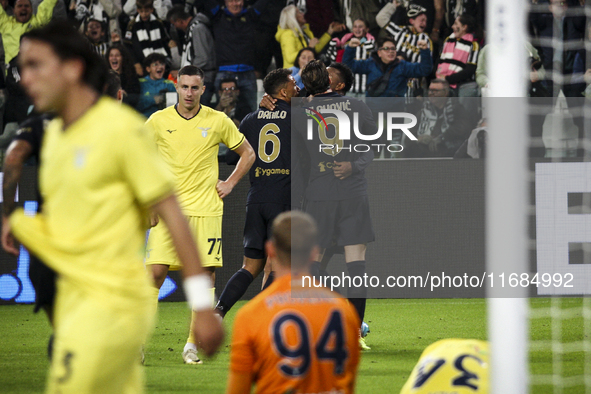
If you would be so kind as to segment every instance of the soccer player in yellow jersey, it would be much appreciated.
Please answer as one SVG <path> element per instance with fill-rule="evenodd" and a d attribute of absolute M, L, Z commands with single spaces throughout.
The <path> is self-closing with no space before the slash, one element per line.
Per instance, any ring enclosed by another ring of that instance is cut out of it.
<path fill-rule="evenodd" d="M 436 393 L 479 394 L 490 393 L 489 379 L 490 353 L 488 342 L 474 339 L 445 339 L 433 343 L 425 349 L 406 383 L 399 394 L 432 394 Z"/>
<path fill-rule="evenodd" d="M 205 89 L 203 71 L 196 66 L 185 66 L 179 72 L 176 88 L 179 96 L 179 102 L 175 105 L 154 113 L 146 123 L 152 134 L 161 155 L 173 174 L 180 205 L 191 226 L 194 238 L 200 252 L 202 264 L 211 275 L 212 298 L 215 279 L 215 267 L 222 267 L 222 232 L 223 198 L 229 194 L 240 179 L 248 172 L 255 158 L 252 147 L 227 115 L 200 104 L 200 99 Z M 151 268 L 156 286 L 153 301 L 157 303 L 158 290 L 162 285 L 169 270 L 178 270 L 182 266 L 172 245 L 168 226 L 159 223 L 150 231 L 147 248 L 146 263 Z M 218 180 L 218 149 L 221 141 L 239 155 L 240 159 L 231 175 L 224 181 Z M 198 364 L 202 362 L 197 355 L 197 342 L 190 329 L 190 334 L 182 354 L 184 362 L 188 364 Z"/>
<path fill-rule="evenodd" d="M 148 210 L 153 209 L 171 229 L 171 234 L 184 268 L 184 285 L 191 308 L 199 311 L 195 333 L 206 353 L 213 353 L 222 341 L 223 331 L 210 308 L 212 300 L 207 287 L 209 279 L 204 273 L 190 230 L 173 193 L 173 184 L 146 131 L 141 116 L 111 99 L 100 96 L 106 74 L 106 66 L 81 35 L 66 22 L 56 22 L 22 36 L 19 59 L 23 86 L 39 111 L 53 111 L 57 116 L 47 127 L 42 147 L 39 183 L 44 202 L 43 213 L 34 217 L 25 216 L 21 208 L 11 215 L 9 224 L 15 237 L 58 273 L 57 292 L 54 309 L 55 338 L 53 355 L 46 393 L 77 394 L 97 393 L 127 394 L 143 392 L 143 372 L 139 360 L 140 350 L 153 326 L 150 278 L 142 264 Z"/>
<path fill-rule="evenodd" d="M 266 244 L 267 257 L 272 260 L 277 277 L 271 285 L 239 310 L 235 319 L 230 357 L 230 372 L 226 394 L 245 394 L 251 392 L 251 386 L 255 384 L 257 393 L 332 393 L 349 394 L 354 392 L 356 377 L 360 354 L 358 335 L 360 320 L 355 310 L 344 298 L 323 288 L 302 288 L 301 275 L 309 275 L 309 266 L 315 260 L 318 250 L 316 243 L 318 236 L 315 224 L 309 215 L 298 211 L 280 213 L 274 221 L 271 238 Z"/>

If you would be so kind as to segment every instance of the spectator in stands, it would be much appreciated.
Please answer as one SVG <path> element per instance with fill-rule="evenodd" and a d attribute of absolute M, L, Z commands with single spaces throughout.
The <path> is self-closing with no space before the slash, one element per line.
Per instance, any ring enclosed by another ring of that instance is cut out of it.
<path fill-rule="evenodd" d="M 167 14 L 173 7 L 171 0 L 154 0 L 154 4 L 153 4 L 155 11 L 157 17 L 162 20 L 167 20 Z M 123 12 L 129 16 L 129 17 L 133 17 L 137 15 L 136 0 L 126 0 L 123 6 Z"/>
<path fill-rule="evenodd" d="M 184 10 L 183 6 L 177 4 L 167 15 L 167 20 L 176 28 L 185 33 L 183 49 L 181 59 L 181 67 L 188 65 L 193 65 L 199 67 L 204 73 L 204 79 L 205 91 L 201 98 L 201 104 L 209 106 L 211 103 L 212 97 L 215 91 L 216 61 L 216 57 L 213 37 L 211 32 L 210 21 L 208 17 L 202 13 L 198 13 L 193 17 Z"/>
<path fill-rule="evenodd" d="M 573 67 L 573 83 L 577 83 L 581 85 L 580 89 L 585 97 L 591 97 L 591 65 L 587 61 L 587 52 L 584 48 L 579 50 L 578 50 L 575 56 Z M 591 42 L 591 24 L 588 28 L 588 38 Z"/>
<path fill-rule="evenodd" d="M 215 109 L 225 113 L 229 118 L 233 120 L 237 127 L 240 126 L 240 121 L 249 113 L 244 111 L 244 108 L 237 108 L 238 97 L 240 92 L 236 80 L 233 78 L 227 78 L 222 80 L 217 95 L 220 101 L 216 104 Z"/>
<path fill-rule="evenodd" d="M 140 90 L 140 85 L 133 63 L 131 56 L 123 44 L 119 43 L 115 43 L 108 49 L 106 57 L 109 67 L 119 74 L 122 87 L 125 93 L 123 102 L 133 107 L 137 105 L 141 89 Z"/>
<path fill-rule="evenodd" d="M 445 9 L 444 0 L 411 0 L 405 8 L 399 0 L 392 0 L 392 2 L 386 3 L 380 12 L 376 16 L 376 21 L 380 28 L 384 28 L 385 34 L 393 35 L 393 32 L 387 32 L 388 26 L 404 26 L 408 24 L 408 12 L 413 7 L 419 7 L 425 9 L 426 23 L 421 32 L 427 33 L 434 44 L 438 44 L 440 37 L 440 32 L 443 28 Z"/>
<path fill-rule="evenodd" d="M 453 33 L 445 39 L 442 51 L 436 73 L 437 78 L 445 79 L 449 84 L 452 89 L 457 90 L 457 96 L 462 97 L 473 97 L 479 95 L 478 88 L 474 80 L 480 46 L 476 40 L 476 36 L 478 29 L 475 18 L 467 14 L 463 14 L 457 17 L 452 27 Z"/>
<path fill-rule="evenodd" d="M 484 14 L 485 8 L 485 1 L 479 0 L 446 0 L 444 4 L 444 8 L 445 22 L 448 28 L 445 30 L 449 31 L 450 27 L 453 32 L 453 25 L 459 16 L 464 15 L 468 15 L 474 18 L 476 25 L 483 27 L 485 23 L 485 18 Z"/>
<path fill-rule="evenodd" d="M 138 14 L 129 24 L 125 36 L 124 42 L 131 52 L 134 59 L 134 64 L 137 74 L 140 76 L 144 75 L 142 64 L 145 58 L 152 53 L 160 53 L 166 57 L 169 66 L 171 63 L 171 52 L 169 47 L 170 41 L 167 31 L 162 21 L 154 15 L 154 0 L 137 0 L 136 5 Z"/>
<path fill-rule="evenodd" d="M 20 38 L 25 32 L 42 26 L 48 23 L 51 19 L 54 8 L 58 0 L 45 0 L 39 5 L 36 16 L 33 12 L 31 0 L 16 0 L 13 12 L 13 16 L 8 16 L 3 7 L 0 7 L 0 32 L 4 49 L 5 59 L 5 64 L 9 64 L 11 61 L 19 52 Z"/>
<path fill-rule="evenodd" d="M 281 12 L 285 5 L 285 1 L 272 1 L 261 11 L 261 15 L 255 29 L 254 37 L 255 59 L 255 71 L 257 79 L 264 79 L 274 57 L 276 67 L 280 67 L 283 63 L 281 48 L 280 44 L 276 41 L 275 36 L 279 22 Z"/>
<path fill-rule="evenodd" d="M 548 91 L 540 82 L 545 79 L 545 70 L 537 50 L 535 48 L 531 43 L 525 41 L 524 45 L 528 58 L 529 74 L 530 86 L 529 91 L 529 95 L 535 97 L 546 96 Z M 490 45 L 485 45 L 479 52 L 476 73 L 476 81 L 480 88 L 488 88 L 489 80 L 487 70 L 487 60 L 486 60 Z"/>
<path fill-rule="evenodd" d="M 415 63 L 420 62 L 420 50 L 416 44 L 420 41 L 427 41 L 432 55 L 433 53 L 433 44 L 429 36 L 425 31 L 428 21 L 426 8 L 412 3 L 407 10 L 408 25 L 402 26 L 396 25 L 391 21 L 385 28 L 386 33 L 390 35 L 394 38 L 398 55 L 404 55 L 405 60 Z M 423 96 L 423 87 L 427 86 L 426 80 L 414 78 L 408 81 L 408 96 Z"/>
<path fill-rule="evenodd" d="M 271 0 L 258 0 L 251 6 L 245 8 L 243 0 L 225 0 L 225 7 L 220 8 L 214 0 L 207 0 L 208 8 L 212 16 L 212 23 L 216 49 L 216 55 L 218 67 L 215 83 L 217 89 L 224 78 L 237 78 L 240 94 L 237 105 L 240 107 L 245 106 L 251 112 L 257 108 L 256 77 L 254 70 L 254 47 L 254 32 L 259 20 L 260 14 Z"/>
<path fill-rule="evenodd" d="M 362 44 L 356 47 L 355 60 L 365 60 L 369 58 L 371 54 L 375 49 L 375 39 L 369 32 L 368 23 L 362 19 L 358 19 L 353 22 L 353 27 L 352 32 L 346 34 L 340 38 L 333 38 L 329 43 L 329 47 L 327 51 L 327 57 L 333 62 L 338 62 L 342 61 L 342 57 L 345 45 L 353 38 L 358 38 Z M 354 75 L 354 83 L 352 93 L 353 93 L 365 96 L 367 81 L 367 75 L 358 73 Z"/>
<path fill-rule="evenodd" d="M 8 65 L 5 81 L 7 98 L 4 115 L 2 129 L 4 133 L 9 133 L 18 130 L 18 125 L 26 119 L 32 106 L 32 103 L 22 87 L 21 78 L 18 65 L 18 55 L 12 59 Z"/>
<path fill-rule="evenodd" d="M 298 53 L 295 59 L 294 66 L 290 68 L 292 75 L 296 81 L 296 85 L 300 90 L 305 89 L 301 77 L 301 72 L 306 65 L 312 60 L 316 59 L 316 54 L 313 48 L 306 47 L 301 49 Z"/>
<path fill-rule="evenodd" d="M 7 0 L 0 0 L 0 4 L 8 16 L 13 16 L 13 8 L 9 1 Z"/>
<path fill-rule="evenodd" d="M 586 20 L 582 10 L 581 15 L 567 14 L 569 6 L 567 0 L 549 0 L 548 4 L 549 12 L 545 13 L 532 12 L 530 15 L 530 22 L 540 38 L 559 40 L 563 46 L 568 42 L 577 41 L 582 41 L 585 33 L 585 24 Z M 541 45 L 541 53 L 544 67 L 548 71 L 552 71 L 560 75 L 571 75 L 574 71 L 574 61 L 578 48 L 568 49 L 557 51 L 554 45 Z M 555 97 L 561 88 L 567 97 L 581 97 L 581 85 L 567 83 L 563 85 L 559 82 L 559 78 L 552 78 L 552 73 L 548 73 L 551 79 L 547 82 L 547 86 L 552 92 Z M 556 92 L 553 88 L 556 83 L 559 88 Z"/>
<path fill-rule="evenodd" d="M 389 0 L 335 0 L 332 2 L 336 5 L 335 10 L 335 19 L 343 23 L 347 29 L 352 30 L 353 28 L 353 22 L 357 19 L 362 19 L 368 22 L 368 27 L 373 36 L 377 36 L 379 27 L 377 25 L 376 20 L 376 16 L 382 7 L 384 2 Z M 310 0 L 309 3 L 313 3 Z"/>
<path fill-rule="evenodd" d="M 385 27 L 386 32 L 395 39 L 397 54 L 403 54 L 406 60 L 415 63 L 420 61 L 420 50 L 416 44 L 420 41 L 427 41 L 431 52 L 433 49 L 433 44 L 430 38 L 425 31 L 427 24 L 427 16 L 425 8 L 417 5 L 411 4 L 407 12 L 408 22 L 408 26 L 398 26 L 391 22 Z"/>
<path fill-rule="evenodd" d="M 237 78 L 240 95 L 238 99 L 238 107 L 246 107 L 249 113 L 257 109 L 257 93 L 256 76 L 254 70 L 255 60 L 254 43 L 256 27 L 262 10 L 266 7 L 270 0 L 258 0 L 250 7 L 244 7 L 244 0 L 225 0 L 225 6 L 221 8 L 215 0 L 203 0 L 206 5 L 206 11 L 212 23 L 218 69 L 215 81 L 215 88 L 219 88 L 221 81 L 225 78 Z"/>
<path fill-rule="evenodd" d="M 99 55 L 103 57 L 106 55 L 109 44 L 108 44 L 105 31 L 103 24 L 99 20 L 93 19 L 89 19 L 86 23 L 85 36 L 90 42 L 93 46 L 95 50 Z"/>
<path fill-rule="evenodd" d="M 467 158 L 478 159 L 482 159 L 486 157 L 486 147 L 488 140 L 487 121 L 484 117 L 478 124 L 476 129 L 472 130 L 469 137 L 460 147 L 454 155 L 454 159 Z"/>
<path fill-rule="evenodd" d="M 76 0 L 76 2 L 72 2 L 70 9 L 73 14 L 71 15 L 71 19 L 77 21 L 79 25 L 90 19 L 95 19 L 100 21 L 108 27 L 109 34 L 112 42 L 120 41 L 121 35 L 121 30 L 119 25 L 118 18 L 122 11 L 121 0 Z"/>
<path fill-rule="evenodd" d="M 410 109 L 412 113 L 417 114 L 418 122 L 416 129 L 418 141 L 412 141 L 405 137 L 403 154 L 407 157 L 415 158 L 420 157 L 453 157 L 455 153 L 469 136 L 473 127 L 464 109 L 457 99 L 450 99 L 451 90 L 448 82 L 443 79 L 435 79 L 429 84 L 428 99 L 418 102 L 418 106 Z"/>
<path fill-rule="evenodd" d="M 166 92 L 176 92 L 176 89 L 172 81 L 163 78 L 165 72 L 166 62 L 166 57 L 159 53 L 153 53 L 144 58 L 144 65 L 147 75 L 139 80 L 141 90 L 139 100 L 137 106 L 137 110 L 147 117 L 158 110 L 164 108 L 166 103 Z"/>
<path fill-rule="evenodd" d="M 276 33 L 275 38 L 281 45 L 283 60 L 283 68 L 290 68 L 294 66 L 294 62 L 297 55 L 300 50 L 306 47 L 313 48 L 317 54 L 321 52 L 331 39 L 332 33 L 341 31 L 345 28 L 341 23 L 333 22 L 328 26 L 328 31 L 319 38 L 315 38 L 307 23 L 303 12 L 299 10 L 296 6 L 292 4 L 284 8 L 280 16 L 279 26 Z"/>
<path fill-rule="evenodd" d="M 382 39 L 378 41 L 378 47 L 377 51 L 373 53 L 370 59 L 364 60 L 354 60 L 355 52 L 355 48 L 361 44 L 359 39 L 353 38 L 346 47 L 343 59 L 343 63 L 350 67 L 354 73 L 368 74 L 367 80 L 368 88 L 366 92 L 366 96 L 373 97 L 404 97 L 406 93 L 407 79 L 426 76 L 432 71 L 432 60 L 427 41 L 421 41 L 416 44 L 420 49 L 421 59 L 420 63 L 412 63 L 404 61 L 400 61 L 397 57 L 397 53 L 394 40 L 391 38 Z"/>

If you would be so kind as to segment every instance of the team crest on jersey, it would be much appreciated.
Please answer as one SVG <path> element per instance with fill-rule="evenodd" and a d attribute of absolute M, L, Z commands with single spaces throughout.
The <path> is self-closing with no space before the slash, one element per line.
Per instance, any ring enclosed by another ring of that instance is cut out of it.
<path fill-rule="evenodd" d="M 208 128 L 203 127 L 199 127 L 197 128 L 201 130 L 201 133 L 202 137 L 206 138 L 208 134 L 208 130 L 212 129 L 210 128 L 212 127 L 206 127 Z"/>
<path fill-rule="evenodd" d="M 74 160 L 74 166 L 79 169 L 80 169 L 85 166 L 86 162 L 87 153 L 87 149 L 85 148 L 79 148 L 75 151 Z"/>

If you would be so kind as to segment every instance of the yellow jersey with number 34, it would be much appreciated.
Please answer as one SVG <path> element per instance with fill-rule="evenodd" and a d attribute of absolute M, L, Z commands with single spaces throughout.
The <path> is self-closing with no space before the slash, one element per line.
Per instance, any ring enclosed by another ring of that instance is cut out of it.
<path fill-rule="evenodd" d="M 487 342 L 473 339 L 444 339 L 432 344 L 425 349 L 400 394 L 483 394 L 489 392 L 489 347 Z"/>
<path fill-rule="evenodd" d="M 224 113 L 202 105 L 198 113 L 191 119 L 184 118 L 178 112 L 176 106 L 172 106 L 153 114 L 148 120 L 146 124 L 152 132 L 159 151 L 172 172 L 176 180 L 176 190 L 181 208 L 186 216 L 219 216 L 223 214 L 223 203 L 216 190 L 219 172 L 217 159 L 220 141 L 233 150 L 239 147 L 245 139 L 244 135 L 240 133 L 232 120 Z"/>

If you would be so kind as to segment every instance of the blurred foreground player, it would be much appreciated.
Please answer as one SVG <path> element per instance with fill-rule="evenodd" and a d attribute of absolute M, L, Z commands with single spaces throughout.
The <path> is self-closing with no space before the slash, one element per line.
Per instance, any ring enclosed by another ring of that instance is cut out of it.
<path fill-rule="evenodd" d="M 358 331 L 360 322 L 354 309 L 340 296 L 324 288 L 302 288 L 302 275 L 309 275 L 309 267 L 318 252 L 316 242 L 318 235 L 315 224 L 310 216 L 299 211 L 281 213 L 273 222 L 272 237 L 266 244 L 267 256 L 273 259 L 277 277 L 273 284 L 240 309 L 235 318 L 230 358 L 230 373 L 226 394 L 250 393 L 252 384 L 256 385 L 256 393 L 353 393 L 359 360 Z"/>
<path fill-rule="evenodd" d="M 188 227 L 173 194 L 173 185 L 144 128 L 142 118 L 130 109 L 119 105 L 115 100 L 100 97 L 106 76 L 106 66 L 83 37 L 67 24 L 58 22 L 25 34 L 21 42 L 20 63 L 23 86 L 39 111 L 54 111 L 57 116 L 47 127 L 41 153 L 40 188 L 44 201 L 43 214 L 28 218 L 20 208 L 9 217 L 13 233 L 20 241 L 58 274 L 57 293 L 54 311 L 55 337 L 54 354 L 48 379 L 47 393 L 143 393 L 143 372 L 139 360 L 140 347 L 152 329 L 154 316 L 150 302 L 151 284 L 142 262 L 148 209 L 153 209 L 169 226 L 180 257 L 184 264 L 185 288 L 191 308 L 200 311 L 195 333 L 207 353 L 213 353 L 223 340 L 223 330 L 210 309 L 209 279 L 200 265 L 199 256 Z"/>
<path fill-rule="evenodd" d="M 175 105 L 154 113 L 145 124 L 152 134 L 159 152 L 174 176 L 176 189 L 183 214 L 187 217 L 195 243 L 199 246 L 201 260 L 211 279 L 208 286 L 211 290 L 209 299 L 213 300 L 216 267 L 222 267 L 222 230 L 223 198 L 230 194 L 236 184 L 248 171 L 254 161 L 254 152 L 244 135 L 240 133 L 232 120 L 224 113 L 200 104 L 200 99 L 205 90 L 203 71 L 197 67 L 189 65 L 179 69 L 177 87 L 179 102 Z M 165 280 L 169 270 L 178 270 L 183 266 L 177 255 L 169 233 L 171 229 L 167 224 L 158 223 L 150 232 L 147 247 L 146 265 L 150 266 L 156 287 L 152 299 L 157 305 L 158 299 L 158 290 Z M 219 180 L 218 152 L 220 141 L 239 155 L 240 159 L 233 172 L 225 181 Z M 198 364 L 202 363 L 197 354 L 197 339 L 190 333 L 182 353 L 184 364 Z M 209 308 L 214 308 L 213 301 Z"/>
<path fill-rule="evenodd" d="M 422 394 L 443 393 L 466 394 L 482 394 L 490 392 L 489 378 L 490 370 L 490 352 L 488 342 L 474 339 L 443 339 L 432 344 L 425 349 L 406 383 L 399 394 Z"/>
<path fill-rule="evenodd" d="M 18 184 L 25 164 L 30 158 L 34 158 L 38 166 L 40 162 L 40 151 L 45 129 L 52 118 L 50 114 L 34 115 L 22 123 L 6 152 L 3 170 L 4 175 L 2 181 L 3 207 L 2 223 L 7 223 L 10 215 L 16 208 L 15 198 Z M 56 279 L 55 272 L 38 259 L 35 255 L 30 254 L 29 276 L 35 290 L 35 299 L 34 314 L 43 308 L 50 322 L 53 326 L 53 311 L 55 292 L 55 283 Z M 122 92 L 120 79 L 117 73 L 110 69 L 104 89 L 104 94 L 121 101 Z M 19 252 L 12 236 L 8 231 L 11 227 L 3 224 L 2 245 L 5 251 L 18 256 Z M 42 200 L 38 194 L 37 199 L 38 204 L 37 212 L 41 212 Z"/>
<path fill-rule="evenodd" d="M 270 262 L 266 262 L 265 249 L 265 242 L 269 238 L 273 221 L 278 214 L 291 209 L 291 97 L 297 97 L 299 90 L 289 69 L 278 69 L 268 73 L 263 82 L 264 91 L 276 100 L 274 111 L 269 111 L 262 107 L 245 117 L 240 126 L 240 130 L 255 150 L 256 157 L 254 165 L 250 169 L 250 188 L 247 199 L 245 228 L 244 229 L 244 251 L 243 266 L 227 283 L 216 306 L 216 311 L 223 317 L 244 294 L 252 282 Z M 273 279 L 272 274 L 264 283 L 267 287 Z M 229 151 L 226 162 L 233 161 Z"/>

